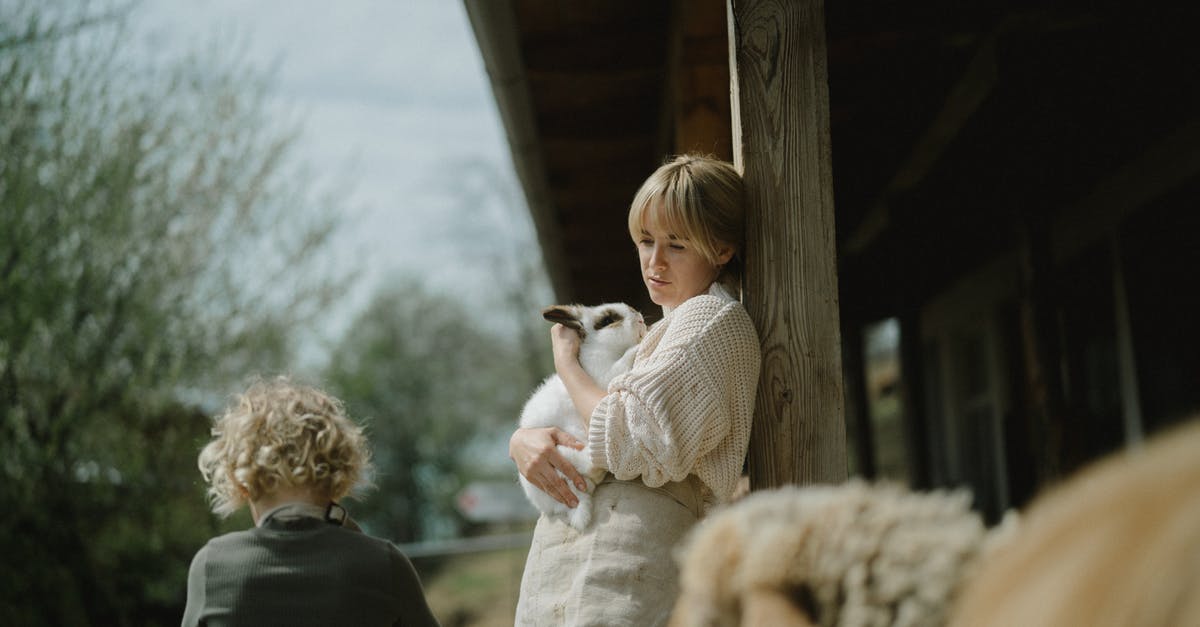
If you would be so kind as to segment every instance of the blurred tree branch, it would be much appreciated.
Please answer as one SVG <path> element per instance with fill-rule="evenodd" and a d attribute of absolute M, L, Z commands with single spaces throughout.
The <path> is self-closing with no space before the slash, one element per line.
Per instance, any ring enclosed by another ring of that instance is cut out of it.
<path fill-rule="evenodd" d="M 52 18 L 48 20 L 41 11 L 32 11 L 23 17 L 19 12 L 8 16 L 12 24 L 25 24 L 24 29 L 15 33 L 0 32 L 0 54 L 9 48 L 27 45 L 42 45 L 73 37 L 86 29 L 107 24 L 118 23 L 127 18 L 137 4 L 135 1 L 113 6 L 79 18 L 72 18 L 56 21 Z"/>
<path fill-rule="evenodd" d="M 354 515 L 372 532 L 400 543 L 456 535 L 461 522 L 454 499 L 473 460 L 467 457 L 468 443 L 479 434 L 514 420 L 529 389 L 512 381 L 518 353 L 483 322 L 493 312 L 487 307 L 434 294 L 415 281 L 399 281 L 378 294 L 353 325 L 354 331 L 334 353 L 326 378 L 354 416 L 367 421 L 376 461 L 375 493 L 354 508 Z"/>
<path fill-rule="evenodd" d="M 298 333 L 341 293 L 345 282 L 322 264 L 321 254 L 334 228 L 336 196 L 314 192 L 310 178 L 288 165 L 296 129 L 275 122 L 264 104 L 270 83 L 227 51 L 215 50 L 174 63 L 143 68 L 124 55 L 125 19 L 137 5 L 123 4 L 93 11 L 88 3 L 0 3 L 0 172 L 0 500 L 7 510 L 0 523 L 0 624 L 175 624 L 181 611 L 190 556 L 218 527 L 205 504 L 194 459 L 210 425 L 198 402 L 212 403 L 252 373 L 286 369 Z"/>

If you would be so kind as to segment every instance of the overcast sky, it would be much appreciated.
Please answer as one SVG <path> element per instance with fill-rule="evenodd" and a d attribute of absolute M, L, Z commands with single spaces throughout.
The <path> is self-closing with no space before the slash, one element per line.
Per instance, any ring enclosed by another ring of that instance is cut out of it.
<path fill-rule="evenodd" d="M 322 186 L 354 191 L 344 204 L 347 218 L 333 251 L 339 264 L 361 264 L 362 272 L 350 302 L 360 308 L 378 284 L 400 273 L 416 274 L 433 285 L 468 294 L 487 287 L 488 277 L 461 262 L 462 243 L 454 231 L 462 200 L 455 187 L 453 172 L 465 161 L 483 161 L 495 168 L 511 199 L 515 189 L 510 156 L 483 65 L 462 4 L 457 0 L 146 0 L 138 10 L 137 31 L 150 50 L 201 50 L 216 40 L 246 47 L 254 66 L 275 69 L 274 105 L 282 112 L 296 112 L 306 122 L 296 155 L 316 172 Z M 529 230 L 525 211 L 513 228 Z M 498 202 L 505 190 L 497 188 L 494 200 Z"/>

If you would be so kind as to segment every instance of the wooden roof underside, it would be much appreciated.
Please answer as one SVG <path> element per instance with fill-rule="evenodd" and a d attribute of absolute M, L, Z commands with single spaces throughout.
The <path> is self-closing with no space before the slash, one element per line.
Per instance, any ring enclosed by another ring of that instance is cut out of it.
<path fill-rule="evenodd" d="M 1012 244 L 1016 222 L 1082 205 L 1144 155 L 1165 151 L 1160 160 L 1180 164 L 1175 176 L 1194 180 L 1200 88 L 1197 9 L 1148 9 L 1113 3 L 1076 2 L 1049 11 L 1036 2 L 954 2 L 889 3 L 850 0 L 826 4 L 834 188 L 843 305 L 864 319 L 885 312 L 898 301 L 924 298 L 972 266 Z M 679 55 L 671 45 L 687 3 L 529 0 L 503 2 L 467 0 L 550 270 L 559 295 L 580 302 L 624 301 L 646 304 L 623 220 L 631 197 L 643 179 L 674 147 Z M 1144 176 L 1133 184 L 1153 187 Z M 898 285 L 917 294 L 897 294 Z"/>

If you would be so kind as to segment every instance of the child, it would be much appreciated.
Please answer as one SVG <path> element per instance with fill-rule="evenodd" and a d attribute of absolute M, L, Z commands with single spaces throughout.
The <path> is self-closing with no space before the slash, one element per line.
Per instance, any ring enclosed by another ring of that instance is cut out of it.
<path fill-rule="evenodd" d="M 256 527 L 214 538 L 198 551 L 190 566 L 184 625 L 436 625 L 410 561 L 393 544 L 358 532 L 337 502 L 357 484 L 370 464 L 364 431 L 344 414 L 342 403 L 320 391 L 279 378 L 255 383 L 213 423 L 213 440 L 201 451 L 198 462 L 216 513 L 227 516 L 248 504 Z"/>

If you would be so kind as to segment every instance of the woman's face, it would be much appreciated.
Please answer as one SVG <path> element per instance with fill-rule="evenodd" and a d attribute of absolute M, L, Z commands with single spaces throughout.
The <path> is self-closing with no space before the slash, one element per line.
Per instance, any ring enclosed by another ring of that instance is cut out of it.
<path fill-rule="evenodd" d="M 674 308 L 693 297 L 706 292 L 718 274 L 719 268 L 706 260 L 688 240 L 681 239 L 672 233 L 644 222 L 637 244 L 643 279 L 647 287 L 651 300 L 657 305 Z M 727 262 L 732 255 L 732 248 L 722 250 L 721 263 Z"/>

